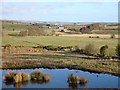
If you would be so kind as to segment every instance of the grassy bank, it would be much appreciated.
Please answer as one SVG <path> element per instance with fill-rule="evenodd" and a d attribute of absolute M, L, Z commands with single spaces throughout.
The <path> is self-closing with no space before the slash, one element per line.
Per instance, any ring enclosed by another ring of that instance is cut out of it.
<path fill-rule="evenodd" d="M 107 73 L 120 76 L 120 73 L 118 71 L 118 66 L 119 62 L 117 61 L 111 61 L 107 59 L 106 60 L 94 59 L 93 57 L 83 58 L 73 55 L 75 56 L 69 55 L 48 55 L 43 54 L 39 55 L 25 55 L 15 56 L 14 60 L 13 58 L 8 60 L 7 59 L 3 59 L 3 64 L 2 68 L 5 69 L 20 69 L 24 68 L 22 69 L 31 68 L 46 68 L 53 69 L 62 68 L 75 69 L 79 69 L 85 71 L 95 72 L 100 73 Z"/>

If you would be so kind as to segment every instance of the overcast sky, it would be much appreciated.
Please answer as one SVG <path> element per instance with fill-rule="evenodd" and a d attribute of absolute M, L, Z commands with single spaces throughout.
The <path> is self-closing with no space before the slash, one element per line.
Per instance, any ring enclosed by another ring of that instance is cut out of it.
<path fill-rule="evenodd" d="M 1 5 L 3 5 L 2 10 L 2 18 L 0 19 L 15 20 L 23 20 L 44 21 L 56 21 L 73 22 L 117 22 L 118 20 L 118 3 L 116 2 L 5 2 Z"/>

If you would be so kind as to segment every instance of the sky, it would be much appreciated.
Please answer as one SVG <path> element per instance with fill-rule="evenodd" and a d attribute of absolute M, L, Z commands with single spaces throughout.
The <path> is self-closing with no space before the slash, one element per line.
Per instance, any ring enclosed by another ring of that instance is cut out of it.
<path fill-rule="evenodd" d="M 55 2 L 18 2 L 12 1 L 14 2 L 3 2 L 2 5 L 2 17 L 0 17 L 0 19 L 11 20 L 17 20 L 34 21 L 51 21 L 68 22 L 118 22 L 118 2 L 75 2 Z"/>

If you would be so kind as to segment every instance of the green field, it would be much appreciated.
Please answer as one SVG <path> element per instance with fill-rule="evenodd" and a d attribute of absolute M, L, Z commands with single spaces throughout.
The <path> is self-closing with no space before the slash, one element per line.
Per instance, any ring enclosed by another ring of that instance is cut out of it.
<path fill-rule="evenodd" d="M 4 29 L 2 30 L 14 30 L 12 29 L 17 30 L 25 30 L 30 27 L 30 24 L 20 23 L 8 22 L 2 22 L 2 26 Z"/>
<path fill-rule="evenodd" d="M 118 30 L 93 30 L 92 33 L 99 34 L 118 34 Z"/>
<path fill-rule="evenodd" d="M 108 45 L 109 46 L 108 51 L 108 55 L 115 55 L 115 49 L 118 43 L 118 39 L 111 39 L 110 37 L 106 36 L 105 38 L 88 38 L 89 36 L 88 34 L 84 35 L 80 34 L 77 35 L 77 37 L 73 35 L 74 36 L 64 36 L 66 35 L 62 36 L 22 36 L 24 37 L 16 36 L 10 36 L 7 34 L 16 34 L 20 32 L 21 30 L 25 30 L 29 28 L 30 27 L 32 26 L 30 24 L 20 23 L 4 22 L 2 23 L 4 28 L 3 30 L 2 45 L 11 44 L 9 45 L 16 46 L 21 46 L 32 47 L 37 45 L 37 44 L 41 45 L 45 45 L 62 46 L 80 46 L 78 47 L 83 48 L 86 46 L 84 45 L 90 44 L 94 44 L 97 50 L 99 50 L 100 47 L 104 45 Z M 96 31 L 98 30 L 92 32 L 107 33 L 103 31 L 105 30 L 102 30 Z M 109 33 L 117 33 L 116 31 L 112 30 L 111 31 L 107 30 L 106 31 L 110 32 Z M 103 34 L 98 34 L 98 36 L 102 37 Z M 107 35 L 108 35 L 108 33 L 106 34 Z M 65 34 L 68 35 L 70 34 Z M 109 36 L 110 35 L 112 34 L 109 34 Z M 14 27 L 14 31 L 13 29 Z M 92 35 L 94 35 L 93 33 Z"/>
<path fill-rule="evenodd" d="M 21 46 L 32 47 L 38 45 L 36 44 L 45 45 L 62 46 L 80 46 L 78 47 L 83 48 L 86 46 L 84 45 L 90 44 L 94 44 L 97 49 L 98 50 L 101 46 L 106 45 L 110 46 L 109 47 L 108 51 L 110 55 L 113 54 L 115 54 L 115 49 L 118 43 L 118 39 L 101 39 L 97 38 L 99 39 L 95 38 L 93 39 L 89 38 L 85 38 L 73 37 L 57 36 L 59 37 L 53 36 L 35 36 L 19 37 L 10 36 L 6 36 L 2 38 L 2 45 L 9 44 L 13 46 Z"/>

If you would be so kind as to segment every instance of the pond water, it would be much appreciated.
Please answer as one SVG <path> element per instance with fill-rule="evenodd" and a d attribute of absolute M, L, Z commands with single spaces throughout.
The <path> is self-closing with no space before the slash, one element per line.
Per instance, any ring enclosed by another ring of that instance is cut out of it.
<path fill-rule="evenodd" d="M 93 73 L 85 72 L 80 70 L 76 70 L 62 69 L 46 69 L 41 68 L 37 69 L 29 69 L 13 70 L 2 70 L 2 75 L 3 77 L 6 73 L 7 72 L 13 71 L 14 72 L 24 72 L 28 74 L 29 74 L 33 71 L 39 70 L 42 71 L 42 72 L 50 75 L 50 81 L 45 83 L 32 82 L 30 81 L 23 84 L 20 84 L 14 85 L 10 83 L 2 83 L 2 88 L 17 88 L 15 87 L 20 88 L 74 88 L 74 87 L 69 85 L 67 82 L 67 80 L 68 74 L 72 74 L 73 72 L 73 74 L 78 76 L 81 77 L 81 76 L 85 77 L 88 81 L 85 85 L 81 85 L 79 84 L 75 87 L 78 88 L 120 88 L 118 80 L 119 82 L 120 78 L 120 77 L 115 76 L 107 74 L 101 74 Z"/>

